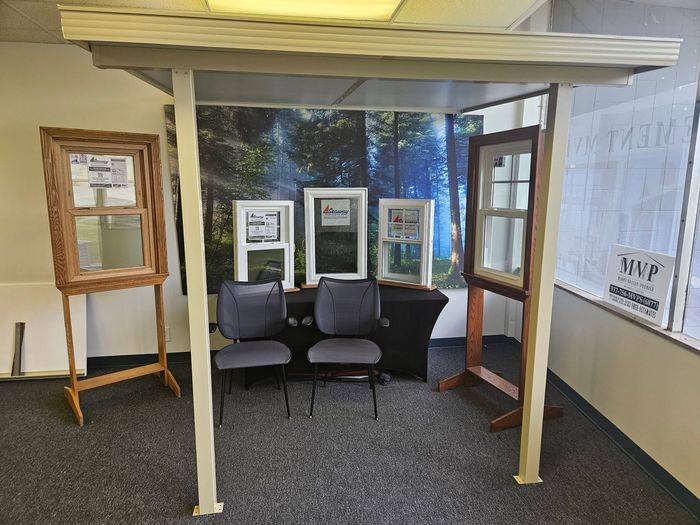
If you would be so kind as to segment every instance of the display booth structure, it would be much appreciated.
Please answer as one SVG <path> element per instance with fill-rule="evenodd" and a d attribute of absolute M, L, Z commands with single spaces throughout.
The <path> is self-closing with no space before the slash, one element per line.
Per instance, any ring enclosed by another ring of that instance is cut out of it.
<path fill-rule="evenodd" d="M 165 384 L 180 398 L 180 387 L 167 367 L 163 290 L 163 282 L 168 277 L 158 135 L 150 135 L 54 128 L 40 128 L 56 287 L 61 290 L 71 387 L 64 387 L 64 393 L 80 426 L 85 423 L 80 404 L 80 392 L 128 379 L 157 373 Z M 154 285 L 158 359 L 155 363 L 81 380 L 77 377 L 69 296 L 129 288 Z"/>
<path fill-rule="evenodd" d="M 490 384 L 517 401 L 517 408 L 491 421 L 489 430 L 496 432 L 521 424 L 523 415 L 523 388 L 527 363 L 528 333 L 535 235 L 535 220 L 540 189 L 539 180 L 543 138 L 539 126 L 524 128 L 470 138 L 469 149 L 467 209 L 467 229 L 464 278 L 469 286 L 467 310 L 467 336 L 465 352 L 465 370 L 437 383 L 440 392 L 463 385 L 472 386 L 482 381 Z M 500 374 L 482 366 L 484 289 L 523 303 L 522 322 L 520 379 L 518 387 L 502 378 Z M 560 406 L 544 405 L 544 418 L 560 417 L 563 413 Z"/>
<path fill-rule="evenodd" d="M 434 203 L 433 199 L 379 199 L 379 213 L 378 260 L 377 277 L 380 284 L 428 290 L 435 289 L 432 282 Z"/>
<path fill-rule="evenodd" d="M 306 268 L 306 280 L 302 287 L 315 287 L 322 276 L 344 279 L 365 279 L 367 274 L 367 188 L 304 188 Z"/>
<path fill-rule="evenodd" d="M 239 281 L 254 281 L 272 279 L 280 279 L 286 292 L 299 290 L 294 285 L 294 201 L 233 201 L 233 226 L 236 237 L 234 252 L 234 278 Z"/>
<path fill-rule="evenodd" d="M 165 13 L 146 10 L 75 6 L 59 6 L 64 38 L 90 50 L 95 67 L 126 70 L 174 97 L 176 123 L 192 366 L 192 385 L 199 502 L 196 514 L 221 512 L 223 504 L 217 501 L 205 260 L 202 252 L 203 234 L 196 103 L 327 108 L 335 110 L 428 111 L 457 114 L 547 93 L 547 121 L 537 209 L 532 222 L 538 239 L 532 248 L 531 282 L 524 375 L 517 395 L 523 399 L 521 439 L 517 481 L 524 484 L 539 482 L 540 455 L 560 203 L 574 85 L 629 85 L 637 71 L 671 66 L 678 62 L 680 39 L 516 31 L 394 26 L 388 23 L 375 23 L 298 19 L 241 19 L 209 13 Z M 476 300 L 478 284 L 473 280 L 471 299 Z M 295 86 L 280 91 L 279 86 Z"/>

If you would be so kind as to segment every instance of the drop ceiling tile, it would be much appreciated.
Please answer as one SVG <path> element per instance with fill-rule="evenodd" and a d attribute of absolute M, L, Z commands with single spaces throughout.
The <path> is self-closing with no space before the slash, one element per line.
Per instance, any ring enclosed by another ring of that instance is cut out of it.
<path fill-rule="evenodd" d="M 0 2 L 0 29 L 14 29 L 23 30 L 21 29 L 33 30 L 40 29 L 37 25 L 32 22 L 15 11 L 15 10 Z"/>
<path fill-rule="evenodd" d="M 17 42 L 50 43 L 48 44 L 60 44 L 63 42 L 60 41 L 50 33 L 40 29 L 24 29 L 0 28 L 0 41 Z"/>
<path fill-rule="evenodd" d="M 47 3 L 36 1 L 27 1 L 5 0 L 6 4 L 20 11 L 27 17 L 43 28 L 49 30 L 60 31 L 61 27 L 59 12 L 55 3 Z"/>
<path fill-rule="evenodd" d="M 19 2 L 32 1 L 37 1 L 41 3 L 82 6 L 138 8 L 177 11 L 205 11 L 206 7 L 205 0 L 101 0 L 14 0 Z"/>
<path fill-rule="evenodd" d="M 406 0 L 394 20 L 397 23 L 438 25 L 505 29 L 534 4 L 539 2 L 535 0 L 501 0 L 495 1 L 473 0 Z"/>

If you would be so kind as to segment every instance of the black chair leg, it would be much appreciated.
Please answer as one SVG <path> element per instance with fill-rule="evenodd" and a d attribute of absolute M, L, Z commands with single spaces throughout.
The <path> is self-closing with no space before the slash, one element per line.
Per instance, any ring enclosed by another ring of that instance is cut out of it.
<path fill-rule="evenodd" d="M 281 374 L 284 393 L 287 415 L 288 418 L 291 419 L 289 404 L 288 395 L 286 376 L 284 365 L 280 365 Z"/>
<path fill-rule="evenodd" d="M 275 372 L 276 386 L 277 390 L 280 390 L 280 383 L 279 370 L 276 369 Z"/>
<path fill-rule="evenodd" d="M 324 372 L 324 376 L 323 387 L 325 388 L 327 384 L 328 370 L 327 366 L 326 369 Z"/>
<path fill-rule="evenodd" d="M 223 414 L 225 397 L 225 391 L 227 370 L 222 370 L 221 394 L 220 409 L 218 428 L 222 427 Z M 231 371 L 229 369 L 228 373 L 231 375 Z"/>
<path fill-rule="evenodd" d="M 314 364 L 314 373 L 313 382 L 312 393 L 310 410 L 309 414 L 309 418 L 312 418 L 313 414 L 314 402 L 316 389 L 318 370 L 318 364 Z"/>
<path fill-rule="evenodd" d="M 233 375 L 232 370 L 229 370 L 228 377 L 229 377 L 228 394 L 230 395 L 232 391 Z"/>
<path fill-rule="evenodd" d="M 370 363 L 369 368 L 369 374 L 370 384 L 372 391 L 374 407 L 374 414 L 375 420 L 378 420 L 376 393 L 374 374 L 374 365 Z"/>

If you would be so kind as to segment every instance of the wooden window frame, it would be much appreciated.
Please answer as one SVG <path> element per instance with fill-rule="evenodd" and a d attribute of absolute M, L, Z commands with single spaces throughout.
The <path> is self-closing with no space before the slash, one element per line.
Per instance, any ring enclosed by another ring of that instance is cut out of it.
<path fill-rule="evenodd" d="M 465 264 L 464 275 L 466 283 L 521 301 L 530 295 L 532 284 L 532 259 L 534 252 L 534 219 L 536 215 L 537 197 L 539 189 L 539 174 L 542 156 L 543 136 L 539 125 L 485 135 L 469 137 L 469 156 L 467 210 L 467 233 L 465 241 Z M 482 181 L 480 175 L 482 165 L 481 148 L 516 142 L 530 141 L 531 160 L 527 210 L 503 209 L 481 209 L 482 195 L 488 198 L 488 192 L 484 192 L 483 184 L 489 181 Z M 480 269 L 484 236 L 484 223 L 487 215 L 495 216 L 524 218 L 525 233 L 523 243 L 522 269 L 520 277 L 516 279 L 507 279 L 496 272 L 484 271 Z"/>
<path fill-rule="evenodd" d="M 40 129 L 56 285 L 64 294 L 69 295 L 159 284 L 168 276 L 159 141 L 159 135 L 44 127 Z M 143 266 L 91 271 L 87 272 L 80 269 L 75 218 L 84 216 L 102 216 L 135 215 L 140 217 L 143 258 Z M 125 156 L 132 156 L 134 165 L 135 206 L 95 206 L 89 207 L 75 206 L 69 156 L 72 153 L 88 153 Z"/>

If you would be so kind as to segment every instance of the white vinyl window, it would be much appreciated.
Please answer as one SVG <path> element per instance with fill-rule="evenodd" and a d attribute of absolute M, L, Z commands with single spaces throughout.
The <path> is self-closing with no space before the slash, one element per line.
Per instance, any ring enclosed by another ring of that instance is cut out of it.
<path fill-rule="evenodd" d="M 282 280 L 283 286 L 286 290 L 294 289 L 294 201 L 233 201 L 234 230 L 236 237 L 234 260 L 235 279 L 239 281 L 254 281 L 278 278 Z"/>
<path fill-rule="evenodd" d="M 430 289 L 432 285 L 432 268 L 434 205 L 434 200 L 404 199 L 379 199 L 379 236 L 377 277 L 381 283 L 402 286 Z"/>
<path fill-rule="evenodd" d="M 532 141 L 528 140 L 480 147 L 479 184 L 479 200 L 477 209 L 474 272 L 479 275 L 513 286 L 523 286 L 523 275 L 530 181 Z"/>
<path fill-rule="evenodd" d="M 316 285 L 322 276 L 326 276 L 345 279 L 361 279 L 367 277 L 367 188 L 304 188 L 305 216 L 306 270 L 306 285 Z"/>

